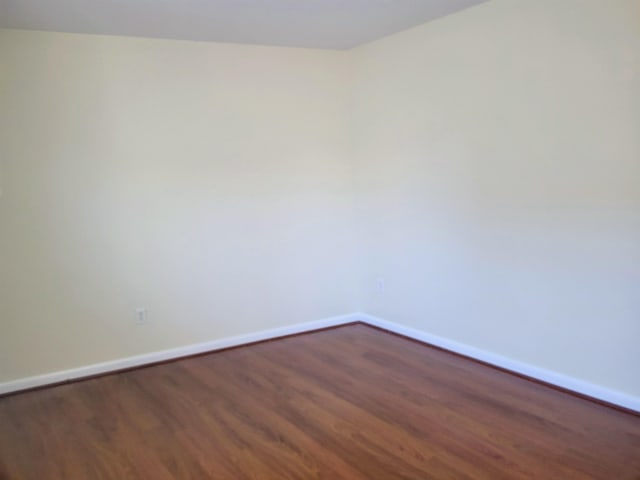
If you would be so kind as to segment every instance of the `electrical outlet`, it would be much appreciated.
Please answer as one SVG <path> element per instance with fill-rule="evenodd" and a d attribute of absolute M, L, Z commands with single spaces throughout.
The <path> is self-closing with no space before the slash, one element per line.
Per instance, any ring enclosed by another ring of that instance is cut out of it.
<path fill-rule="evenodd" d="M 385 279 L 381 277 L 376 279 L 376 288 L 377 292 L 381 294 L 382 293 L 385 291 Z"/>
<path fill-rule="evenodd" d="M 136 308 L 135 311 L 135 323 L 138 325 L 143 325 L 147 323 L 148 323 L 147 311 L 146 308 Z"/>

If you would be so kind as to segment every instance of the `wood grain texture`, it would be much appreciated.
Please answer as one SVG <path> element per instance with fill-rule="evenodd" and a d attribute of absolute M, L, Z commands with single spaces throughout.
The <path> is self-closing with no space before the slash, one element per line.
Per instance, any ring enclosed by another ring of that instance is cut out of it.
<path fill-rule="evenodd" d="M 229 479 L 362 479 L 573 479 L 640 480 L 640 418 L 526 380 L 458 356 L 362 325 L 353 325 L 257 344 L 55 387 L 0 398 L 0 479 Z"/>

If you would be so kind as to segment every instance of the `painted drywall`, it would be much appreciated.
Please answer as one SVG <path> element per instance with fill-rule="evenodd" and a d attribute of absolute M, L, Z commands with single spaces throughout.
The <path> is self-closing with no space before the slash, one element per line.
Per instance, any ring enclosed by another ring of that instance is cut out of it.
<path fill-rule="evenodd" d="M 640 396 L 640 380 L 633 366 L 640 364 L 640 193 L 640 3 L 622 0 L 495 0 L 347 53 L 0 30 L 0 382 L 8 381 L 316 320 L 359 309 L 412 329 L 630 395 Z M 148 308 L 149 324 L 135 325 L 135 307 Z M 350 206 L 355 192 L 357 217 Z"/>
<path fill-rule="evenodd" d="M 358 195 L 363 307 L 368 313 L 522 362 L 639 397 L 640 391 L 640 162 L 640 3 L 636 0 L 496 0 L 353 50 L 353 143 Z M 384 278 L 384 292 L 377 289 L 377 278 Z"/>
<path fill-rule="evenodd" d="M 0 382 L 315 320 L 355 310 L 353 292 L 351 182 L 348 155 L 346 56 L 340 52 L 4 30 L 0 34 L 0 159 L 2 174 L 0 205 Z M 148 308 L 148 325 L 136 326 L 134 309 Z"/>

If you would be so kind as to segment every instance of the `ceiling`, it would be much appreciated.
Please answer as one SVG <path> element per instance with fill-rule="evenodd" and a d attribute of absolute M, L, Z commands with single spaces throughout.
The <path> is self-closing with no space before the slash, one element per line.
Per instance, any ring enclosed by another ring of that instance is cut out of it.
<path fill-rule="evenodd" d="M 7 28 L 192 40 L 316 48 L 347 49 L 411 27 L 480 3 L 487 0 L 0 0 L 0 27 Z"/>

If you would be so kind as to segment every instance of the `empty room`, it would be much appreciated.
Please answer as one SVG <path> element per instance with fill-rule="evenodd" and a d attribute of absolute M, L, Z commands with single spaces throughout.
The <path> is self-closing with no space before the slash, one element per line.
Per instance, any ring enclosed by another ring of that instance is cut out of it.
<path fill-rule="evenodd" d="M 0 480 L 201 479 L 230 480 L 440 480 L 557 479 L 640 480 L 640 0 L 0 0 Z"/>

